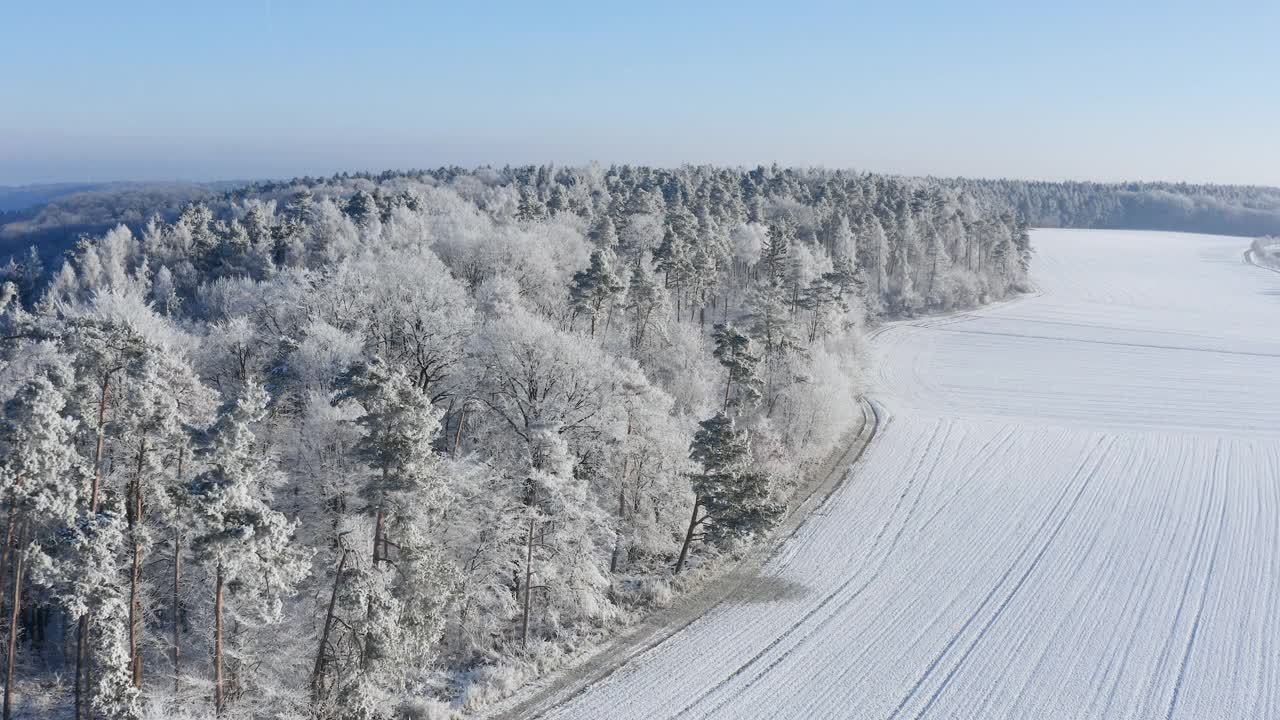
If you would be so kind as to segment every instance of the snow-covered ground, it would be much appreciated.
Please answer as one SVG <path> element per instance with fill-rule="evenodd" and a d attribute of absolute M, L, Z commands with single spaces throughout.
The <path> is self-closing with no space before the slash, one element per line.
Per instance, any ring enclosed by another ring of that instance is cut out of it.
<path fill-rule="evenodd" d="M 1280 275 L 1242 262 L 1247 240 L 1193 235 L 1099 231 L 1037 231 L 1035 276 L 1043 294 L 978 312 L 895 325 L 876 339 L 878 400 L 885 424 L 851 479 L 782 549 L 755 587 L 736 602 L 725 604 L 548 715 L 555 718 L 1280 718 Z"/>

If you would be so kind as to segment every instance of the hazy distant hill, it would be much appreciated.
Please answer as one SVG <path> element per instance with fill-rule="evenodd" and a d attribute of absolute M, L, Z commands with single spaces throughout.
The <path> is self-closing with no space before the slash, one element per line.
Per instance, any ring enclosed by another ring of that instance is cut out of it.
<path fill-rule="evenodd" d="M 131 186 L 131 183 L 109 182 L 107 183 L 69 183 L 37 184 L 17 186 L 0 186 L 0 213 L 23 210 L 48 203 L 58 198 L 77 193 L 115 189 Z"/>
<path fill-rule="evenodd" d="M 119 223 L 139 226 L 154 213 L 170 220 L 186 202 L 211 198 L 246 183 L 235 181 L 207 183 L 151 182 L 71 183 L 0 188 L 0 263 L 10 256 L 24 253 L 34 244 L 45 258 L 53 257 L 72 244 L 83 233 L 100 233 Z"/>

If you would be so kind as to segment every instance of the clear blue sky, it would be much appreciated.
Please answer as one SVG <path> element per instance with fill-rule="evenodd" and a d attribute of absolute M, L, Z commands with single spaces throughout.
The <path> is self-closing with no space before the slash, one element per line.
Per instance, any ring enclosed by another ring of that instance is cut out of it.
<path fill-rule="evenodd" d="M 1016 0 L 933 2 L 697 2 L 465 2 L 186 2 L 14 0 L 0 14 L 0 184 L 71 180 L 282 177 L 350 170 L 509 162 L 784 163 L 919 174 L 1280 183 L 1280 1 L 1121 2 Z"/>

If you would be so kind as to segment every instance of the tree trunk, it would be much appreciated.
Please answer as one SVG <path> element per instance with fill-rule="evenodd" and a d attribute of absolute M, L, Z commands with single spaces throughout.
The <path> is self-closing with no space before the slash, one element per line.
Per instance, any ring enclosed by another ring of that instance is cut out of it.
<path fill-rule="evenodd" d="M 87 652 L 88 635 L 90 630 L 88 614 L 84 614 L 79 618 L 77 630 L 77 641 L 74 696 L 74 720 L 79 720 L 83 717 L 84 695 L 87 691 L 89 681 L 88 677 Z"/>
<path fill-rule="evenodd" d="M 110 380 L 110 372 L 102 380 L 100 395 L 100 404 L 97 425 L 97 434 L 94 465 L 94 472 L 91 489 L 90 513 L 96 516 L 98 509 L 102 470 L 102 460 L 104 452 L 105 438 L 105 428 Z"/>
<path fill-rule="evenodd" d="M 373 551 L 373 566 L 376 567 L 378 562 L 383 558 L 384 552 L 383 543 L 384 521 L 384 510 L 379 506 L 376 515 Z"/>
<path fill-rule="evenodd" d="M 698 518 L 698 508 L 701 500 L 695 496 L 695 501 L 689 525 L 682 546 L 678 561 L 673 573 L 675 575 L 680 573 L 686 561 L 695 529 L 700 521 Z"/>
<path fill-rule="evenodd" d="M 174 537 L 173 582 L 172 595 L 172 630 L 174 685 L 175 696 L 180 689 L 180 626 L 179 622 L 180 608 L 181 552 L 181 531 L 175 528 Z M 180 485 L 183 481 L 185 457 L 185 444 L 180 450 L 177 471 L 177 479 Z"/>
<path fill-rule="evenodd" d="M 218 563 L 216 573 L 215 604 L 214 602 L 215 618 L 214 676 L 214 692 L 215 712 L 220 716 L 224 703 L 223 672 L 223 595 L 224 580 L 222 563 Z"/>
<path fill-rule="evenodd" d="M 319 692 L 323 684 L 323 675 L 325 655 L 331 631 L 335 610 L 337 597 L 348 552 L 344 549 L 337 569 L 330 601 L 328 605 L 317 654 L 311 679 L 312 703 L 318 701 Z"/>
<path fill-rule="evenodd" d="M 17 513 L 15 505 L 11 503 L 9 509 L 3 548 L 0 548 L 0 598 L 3 598 L 7 579 L 7 569 L 9 565 L 9 557 L 14 541 L 14 535 Z M 15 485 L 21 485 L 21 476 L 16 480 Z"/>
<path fill-rule="evenodd" d="M 522 647 L 527 647 L 531 597 L 532 556 L 533 546 L 534 520 L 531 516 L 528 525 L 526 553 L 526 559 L 522 621 Z"/>
<path fill-rule="evenodd" d="M 727 413 L 727 410 L 730 398 L 730 392 L 732 381 L 732 370 L 730 369 L 727 373 L 726 387 L 724 395 L 723 411 Z"/>
<path fill-rule="evenodd" d="M 461 408 L 459 410 L 459 415 L 458 424 L 454 438 L 452 452 L 452 456 L 456 458 L 457 456 L 465 422 L 465 413 L 467 400 L 464 398 Z"/>
<path fill-rule="evenodd" d="M 876 251 L 876 263 L 875 267 L 876 273 L 876 297 L 879 298 L 883 295 L 882 286 L 882 278 L 884 270 L 882 263 L 882 246 L 877 246 Z"/>
<path fill-rule="evenodd" d="M 140 689 L 142 684 L 142 660 L 140 647 L 141 623 L 141 612 L 140 583 L 141 561 L 140 527 L 142 520 L 142 475 L 146 450 L 146 441 L 144 437 L 140 444 L 137 459 L 137 467 L 132 489 L 131 508 L 129 514 L 130 537 L 132 548 L 132 561 L 130 579 L 129 626 L 130 667 L 134 686 Z"/>
<path fill-rule="evenodd" d="M 174 532 L 174 553 L 172 599 L 172 632 L 174 687 L 175 695 L 180 689 L 180 626 L 179 622 L 180 604 L 181 550 L 181 532 Z"/>
<path fill-rule="evenodd" d="M 612 302 L 610 302 L 606 315 L 606 320 L 602 332 L 602 338 L 607 338 L 609 333 L 614 306 Z"/>
<path fill-rule="evenodd" d="M 442 417 L 443 421 L 440 431 L 444 439 L 444 452 L 451 454 L 450 445 L 451 435 L 449 428 L 450 419 L 453 414 L 454 406 L 456 402 L 456 398 L 450 398 L 449 406 Z"/>
<path fill-rule="evenodd" d="M 90 515 L 96 517 L 98 511 L 100 490 L 102 475 L 102 463 L 105 446 L 105 429 L 110 385 L 111 371 L 103 376 L 100 388 L 100 400 L 97 424 L 96 442 L 89 508 Z M 77 635 L 76 673 L 74 694 L 75 714 L 76 720 L 80 720 L 84 715 L 85 700 L 84 695 L 87 691 L 89 682 L 89 669 L 87 663 L 88 644 L 90 628 L 88 614 L 79 617 Z"/>
<path fill-rule="evenodd" d="M 618 561 L 622 551 L 623 537 L 623 520 L 626 516 L 625 485 L 629 473 L 630 455 L 626 451 L 624 440 L 624 463 L 620 480 L 619 495 L 619 524 L 615 542 L 615 548 L 611 558 L 610 573 L 617 572 Z M 626 436 L 632 435 L 633 419 L 629 412 Z"/>
<path fill-rule="evenodd" d="M 18 625 L 21 608 L 21 596 L 25 554 L 26 529 L 25 525 L 20 532 L 14 575 L 13 590 L 9 623 L 9 632 L 7 653 L 6 674 L 3 705 L 3 720 L 12 720 L 12 691 L 15 672 L 16 650 L 18 631 Z"/>

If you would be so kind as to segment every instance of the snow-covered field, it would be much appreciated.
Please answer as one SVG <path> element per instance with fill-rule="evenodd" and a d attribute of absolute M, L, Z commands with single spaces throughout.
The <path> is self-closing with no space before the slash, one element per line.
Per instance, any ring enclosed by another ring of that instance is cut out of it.
<path fill-rule="evenodd" d="M 885 424 L 851 479 L 782 549 L 755 587 L 737 602 L 725 604 L 548 715 L 557 718 L 1280 718 L 1280 275 L 1242 262 L 1247 239 L 1106 231 L 1037 231 L 1034 276 L 1043 294 L 978 312 L 895 325 L 876 339 L 877 398 Z"/>

